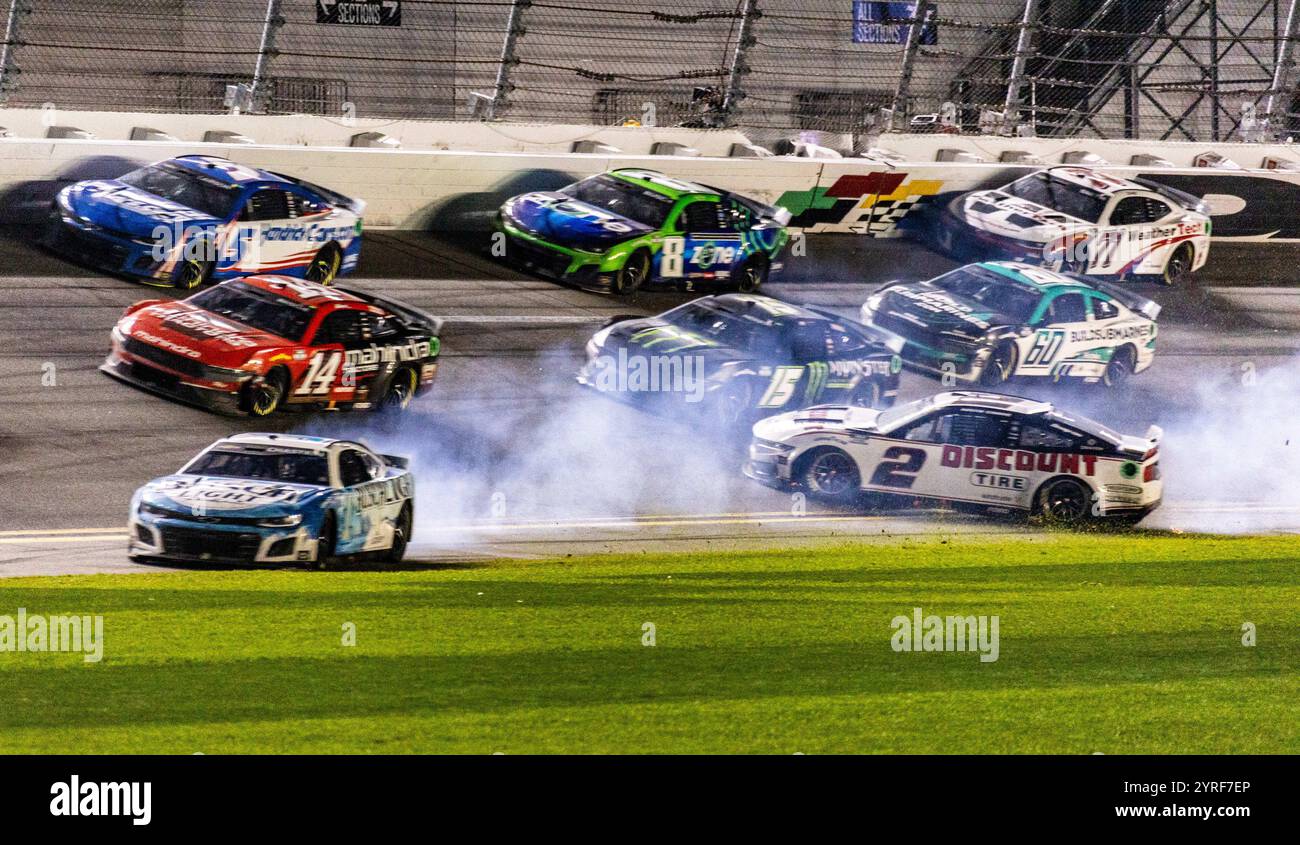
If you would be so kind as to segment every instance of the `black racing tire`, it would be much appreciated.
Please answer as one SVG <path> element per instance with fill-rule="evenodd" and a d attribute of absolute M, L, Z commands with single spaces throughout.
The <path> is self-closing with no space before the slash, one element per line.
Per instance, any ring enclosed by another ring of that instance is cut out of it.
<path fill-rule="evenodd" d="M 1054 522 L 1069 525 L 1076 525 L 1088 522 L 1092 518 L 1093 496 L 1092 490 L 1084 483 L 1076 479 L 1068 477 L 1059 477 L 1048 480 L 1037 491 L 1034 498 L 1034 512 L 1045 519 Z"/>
<path fill-rule="evenodd" d="M 342 560 L 336 553 L 337 541 L 337 519 L 333 511 L 328 511 L 323 520 L 318 540 L 316 559 L 311 563 L 311 568 L 321 571 L 325 571 L 336 568 Z"/>
<path fill-rule="evenodd" d="M 854 389 L 849 401 L 851 405 L 863 408 L 884 409 L 884 392 L 878 380 L 874 379 L 863 379 Z"/>
<path fill-rule="evenodd" d="M 613 294 L 622 296 L 634 294 L 649 278 L 651 271 L 651 255 L 646 249 L 637 249 L 626 259 L 623 265 L 612 277 L 610 290 Z"/>
<path fill-rule="evenodd" d="M 410 504 L 404 505 L 399 515 L 394 531 L 393 542 L 385 558 L 386 562 L 393 564 L 400 564 L 403 560 L 412 535 L 413 516 Z"/>
<path fill-rule="evenodd" d="M 732 379 L 718 389 L 706 404 L 706 409 L 710 417 L 724 430 L 738 429 L 752 423 L 754 418 L 753 393 L 751 386 L 747 381 Z"/>
<path fill-rule="evenodd" d="M 173 287 L 179 290 L 188 291 L 196 289 L 210 281 L 215 266 L 213 262 L 194 259 L 184 259 L 173 280 Z"/>
<path fill-rule="evenodd" d="M 382 398 L 374 406 L 374 410 L 382 412 L 400 412 L 409 407 L 418 387 L 418 373 L 410 367 L 402 367 L 395 371 L 389 381 Z"/>
<path fill-rule="evenodd" d="M 743 293 L 755 293 L 766 281 L 770 272 L 770 262 L 765 255 L 758 254 L 749 258 L 737 269 L 734 279 L 734 287 L 736 291 Z"/>
<path fill-rule="evenodd" d="M 830 502 L 847 503 L 856 500 L 861 491 L 861 476 L 856 461 L 847 453 L 837 447 L 818 447 L 801 456 L 792 474 L 797 483 L 813 497 Z"/>
<path fill-rule="evenodd" d="M 336 244 L 330 243 L 320 249 L 309 264 L 305 273 L 305 279 L 327 286 L 332 285 L 338 276 L 342 261 L 342 252 Z"/>
<path fill-rule="evenodd" d="M 1008 341 L 999 345 L 990 356 L 979 378 L 979 384 L 984 387 L 997 387 L 1008 381 L 1012 376 L 1015 370 L 1018 357 L 1018 352 L 1015 344 Z"/>
<path fill-rule="evenodd" d="M 1167 261 L 1164 270 L 1157 278 L 1160 283 L 1169 286 L 1177 285 L 1186 281 L 1191 275 L 1195 256 L 1194 248 L 1190 244 L 1184 243 L 1176 248 Z"/>
<path fill-rule="evenodd" d="M 256 380 L 246 388 L 245 406 L 249 416 L 257 418 L 268 417 L 280 409 L 288 390 L 288 376 L 282 368 L 276 368 L 260 379 Z"/>
<path fill-rule="evenodd" d="M 1104 371 L 1101 382 L 1105 387 L 1114 389 L 1123 387 L 1134 373 L 1136 368 L 1136 352 L 1132 346 L 1126 345 L 1115 350 Z"/>

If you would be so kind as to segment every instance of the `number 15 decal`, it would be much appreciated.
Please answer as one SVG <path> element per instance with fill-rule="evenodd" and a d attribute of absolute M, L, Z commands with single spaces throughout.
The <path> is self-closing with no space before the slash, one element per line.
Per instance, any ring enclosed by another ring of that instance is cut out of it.
<path fill-rule="evenodd" d="M 885 450 L 882 461 L 877 465 L 870 481 L 870 485 L 907 489 L 912 487 L 919 472 L 925 463 L 927 453 L 923 449 L 909 447 L 893 446 Z"/>

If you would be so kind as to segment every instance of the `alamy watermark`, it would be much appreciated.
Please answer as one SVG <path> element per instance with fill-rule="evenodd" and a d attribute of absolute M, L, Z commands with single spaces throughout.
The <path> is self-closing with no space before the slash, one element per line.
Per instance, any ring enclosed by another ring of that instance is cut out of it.
<path fill-rule="evenodd" d="M 602 355 L 594 359 L 590 366 L 591 382 L 595 388 L 603 392 L 636 393 L 682 393 L 686 402 L 697 403 L 703 400 L 706 388 L 705 363 L 703 356 L 670 354 L 658 355 L 629 355 L 627 348 L 620 348 L 616 355 Z"/>
<path fill-rule="evenodd" d="M 892 619 L 891 626 L 894 630 L 891 640 L 891 647 L 896 652 L 978 652 L 980 663 L 997 662 L 999 655 L 1000 616 L 953 616 L 924 615 L 922 608 L 914 606 L 912 616 L 899 615 Z"/>
<path fill-rule="evenodd" d="M 28 614 L 25 608 L 19 608 L 15 615 L 0 615 L 0 652 L 65 653 L 81 653 L 85 663 L 99 663 L 103 656 L 103 617 L 86 615 L 78 616 Z"/>

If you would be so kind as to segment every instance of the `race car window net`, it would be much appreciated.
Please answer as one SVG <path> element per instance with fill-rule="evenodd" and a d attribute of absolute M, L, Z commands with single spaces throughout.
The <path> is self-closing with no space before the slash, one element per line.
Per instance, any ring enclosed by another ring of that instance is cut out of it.
<path fill-rule="evenodd" d="M 223 221 L 228 220 L 232 215 L 240 190 L 237 186 L 228 185 L 169 162 L 141 167 L 120 177 L 119 181 L 131 187 L 177 203 Z"/>
<path fill-rule="evenodd" d="M 329 484 L 328 463 L 324 456 L 315 454 L 253 453 L 238 451 L 213 450 L 199 456 L 184 470 L 184 474 L 323 486 Z"/>
<path fill-rule="evenodd" d="M 263 189 L 256 192 L 248 199 L 240 219 L 249 221 L 282 220 L 298 216 L 291 207 L 290 196 L 286 191 L 278 189 Z"/>
<path fill-rule="evenodd" d="M 992 413 L 981 410 L 958 410 L 940 414 L 910 426 L 904 439 L 950 445 L 973 446 L 1001 446 L 1007 444 L 1010 416 L 1006 414 Z"/>
<path fill-rule="evenodd" d="M 1004 316 L 1017 323 L 1023 324 L 1029 322 L 1041 299 L 1041 293 L 1019 285 L 993 272 L 974 264 L 950 272 L 933 280 L 932 284 L 940 289 L 985 306 L 991 311 Z"/>
<path fill-rule="evenodd" d="M 1092 297 L 1093 316 L 1097 320 L 1102 320 L 1111 319 L 1117 317 L 1119 312 L 1116 306 L 1112 303 L 1106 300 L 1096 297 Z"/>
<path fill-rule="evenodd" d="M 602 174 L 570 185 L 559 192 L 585 203 L 595 206 L 656 229 L 663 227 L 673 206 L 673 200 L 666 196 Z"/>
<path fill-rule="evenodd" d="M 287 298 L 236 281 L 226 283 L 202 292 L 190 298 L 188 302 L 200 308 L 262 331 L 296 342 L 301 340 L 314 313 L 312 309 L 298 304 Z"/>
<path fill-rule="evenodd" d="M 1106 197 L 1095 191 L 1043 172 L 1039 172 L 1022 178 L 999 190 L 1004 193 L 1091 223 L 1098 223 L 1106 205 Z"/>
<path fill-rule="evenodd" d="M 1086 321 L 1086 305 L 1083 295 L 1076 293 L 1070 293 L 1058 296 L 1053 300 L 1050 306 L 1050 320 L 1054 323 L 1074 323 Z"/>

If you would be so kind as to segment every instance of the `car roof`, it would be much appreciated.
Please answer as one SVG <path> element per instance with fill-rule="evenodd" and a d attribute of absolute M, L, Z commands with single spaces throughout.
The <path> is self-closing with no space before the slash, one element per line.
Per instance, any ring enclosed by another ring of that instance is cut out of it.
<path fill-rule="evenodd" d="M 704 195 L 722 198 L 724 192 L 700 184 L 669 176 L 661 172 L 644 168 L 619 168 L 607 172 L 607 175 L 674 199 L 690 195 Z"/>
<path fill-rule="evenodd" d="M 231 444 L 247 446 L 276 447 L 306 450 L 323 454 L 349 441 L 304 435 L 254 432 L 236 434 L 217 441 L 214 445 Z"/>
<path fill-rule="evenodd" d="M 1051 403 L 1033 399 L 1008 395 L 976 391 L 950 391 L 937 394 L 932 397 L 932 408 L 944 408 L 956 406 L 994 410 L 1033 415 L 1051 412 L 1054 407 Z"/>
<path fill-rule="evenodd" d="M 813 320 L 830 322 L 833 318 L 805 307 L 757 294 L 749 293 L 729 293 L 705 298 L 732 314 L 770 324 L 774 324 L 792 320 Z"/>
<path fill-rule="evenodd" d="M 295 302 L 315 308 L 329 304 L 363 307 L 367 310 L 376 310 L 374 306 L 359 297 L 339 288 L 326 286 L 300 278 L 275 275 L 253 275 L 241 277 L 232 281 L 242 282 L 259 289 L 273 293 Z"/>
<path fill-rule="evenodd" d="M 1044 171 L 1063 180 L 1108 196 L 1128 191 L 1151 192 L 1149 188 L 1135 182 L 1090 168 L 1076 166 L 1060 166 L 1048 168 Z"/>
<path fill-rule="evenodd" d="M 263 186 L 268 185 L 278 185 L 285 186 L 294 184 L 292 181 L 274 173 L 244 164 L 238 164 L 224 157 L 207 155 L 186 155 L 167 160 L 168 161 L 230 185 L 246 186 L 251 185 Z M 239 178 L 236 171 L 245 171 L 255 174 L 255 178 Z"/>
<path fill-rule="evenodd" d="M 1022 262 L 1002 261 L 980 262 L 977 266 L 987 269 L 1010 281 L 1040 292 L 1056 288 L 1069 288 L 1091 290 L 1096 290 L 1085 281 L 1053 271 L 1047 268 Z"/>

